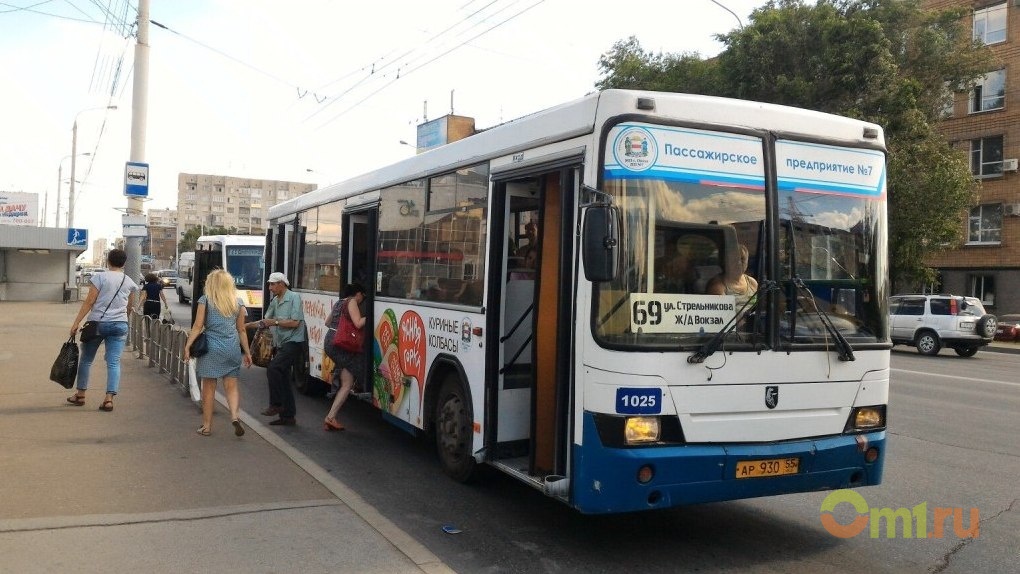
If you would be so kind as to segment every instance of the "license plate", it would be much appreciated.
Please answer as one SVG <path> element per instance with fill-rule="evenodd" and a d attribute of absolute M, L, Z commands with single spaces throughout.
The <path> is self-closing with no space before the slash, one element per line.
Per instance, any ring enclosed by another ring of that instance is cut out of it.
<path fill-rule="evenodd" d="M 746 478 L 779 476 L 792 474 L 796 474 L 799 469 L 799 458 L 781 458 L 779 459 L 770 459 L 738 462 L 736 466 L 736 479 Z"/>

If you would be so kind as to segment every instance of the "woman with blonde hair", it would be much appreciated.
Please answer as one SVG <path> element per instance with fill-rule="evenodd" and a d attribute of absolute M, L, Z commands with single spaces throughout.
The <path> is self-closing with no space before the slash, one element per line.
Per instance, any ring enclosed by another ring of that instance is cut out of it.
<path fill-rule="evenodd" d="M 203 423 L 196 432 L 204 436 L 210 436 L 217 378 L 222 376 L 235 435 L 242 436 L 245 432 L 238 418 L 239 404 L 238 376 L 241 365 L 251 367 L 251 355 L 245 329 L 245 309 L 237 294 L 234 278 L 225 270 L 216 269 L 207 276 L 203 295 L 199 298 L 196 317 L 185 346 L 184 361 L 190 360 L 192 344 L 200 333 L 205 332 L 208 344 L 208 352 L 197 359 L 196 375 L 201 378 L 202 409 Z"/>

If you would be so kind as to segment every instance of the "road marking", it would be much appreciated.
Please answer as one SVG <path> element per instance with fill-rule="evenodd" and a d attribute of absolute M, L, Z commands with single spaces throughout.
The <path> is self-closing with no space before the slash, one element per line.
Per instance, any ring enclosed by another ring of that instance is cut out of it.
<path fill-rule="evenodd" d="M 933 376 L 946 378 L 963 379 L 969 381 L 989 383 L 1010 386 L 1016 386 L 1020 387 L 1020 383 L 994 380 L 962 377 L 957 375 L 949 375 L 937 373 L 924 372 L 901 369 L 896 368 L 892 368 L 891 371 L 917 375 L 921 375 L 930 377 Z"/>

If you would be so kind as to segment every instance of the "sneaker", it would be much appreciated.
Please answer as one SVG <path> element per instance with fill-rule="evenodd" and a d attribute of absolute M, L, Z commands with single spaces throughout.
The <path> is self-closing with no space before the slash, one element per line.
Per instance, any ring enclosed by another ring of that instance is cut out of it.
<path fill-rule="evenodd" d="M 335 397 L 337 393 L 334 391 L 329 391 L 324 397 L 328 400 L 333 400 Z"/>
<path fill-rule="evenodd" d="M 296 426 L 296 419 L 293 417 L 282 417 L 281 417 L 268 423 L 269 425 L 276 426 Z"/>
<path fill-rule="evenodd" d="M 275 406 L 271 406 L 261 412 L 262 416 L 274 416 L 278 415 L 280 411 L 279 407 Z"/>

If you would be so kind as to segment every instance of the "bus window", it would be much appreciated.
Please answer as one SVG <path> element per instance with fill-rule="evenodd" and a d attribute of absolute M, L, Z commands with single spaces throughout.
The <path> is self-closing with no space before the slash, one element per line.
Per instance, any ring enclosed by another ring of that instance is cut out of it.
<path fill-rule="evenodd" d="M 418 300 L 481 306 L 482 291 L 475 284 L 483 278 L 486 266 L 482 258 L 485 253 L 488 188 L 488 166 L 481 165 L 430 178 L 428 182 L 416 181 L 382 190 L 380 207 L 378 267 L 380 278 L 378 295 Z M 425 204 L 427 186 L 428 210 L 419 208 Z"/>

